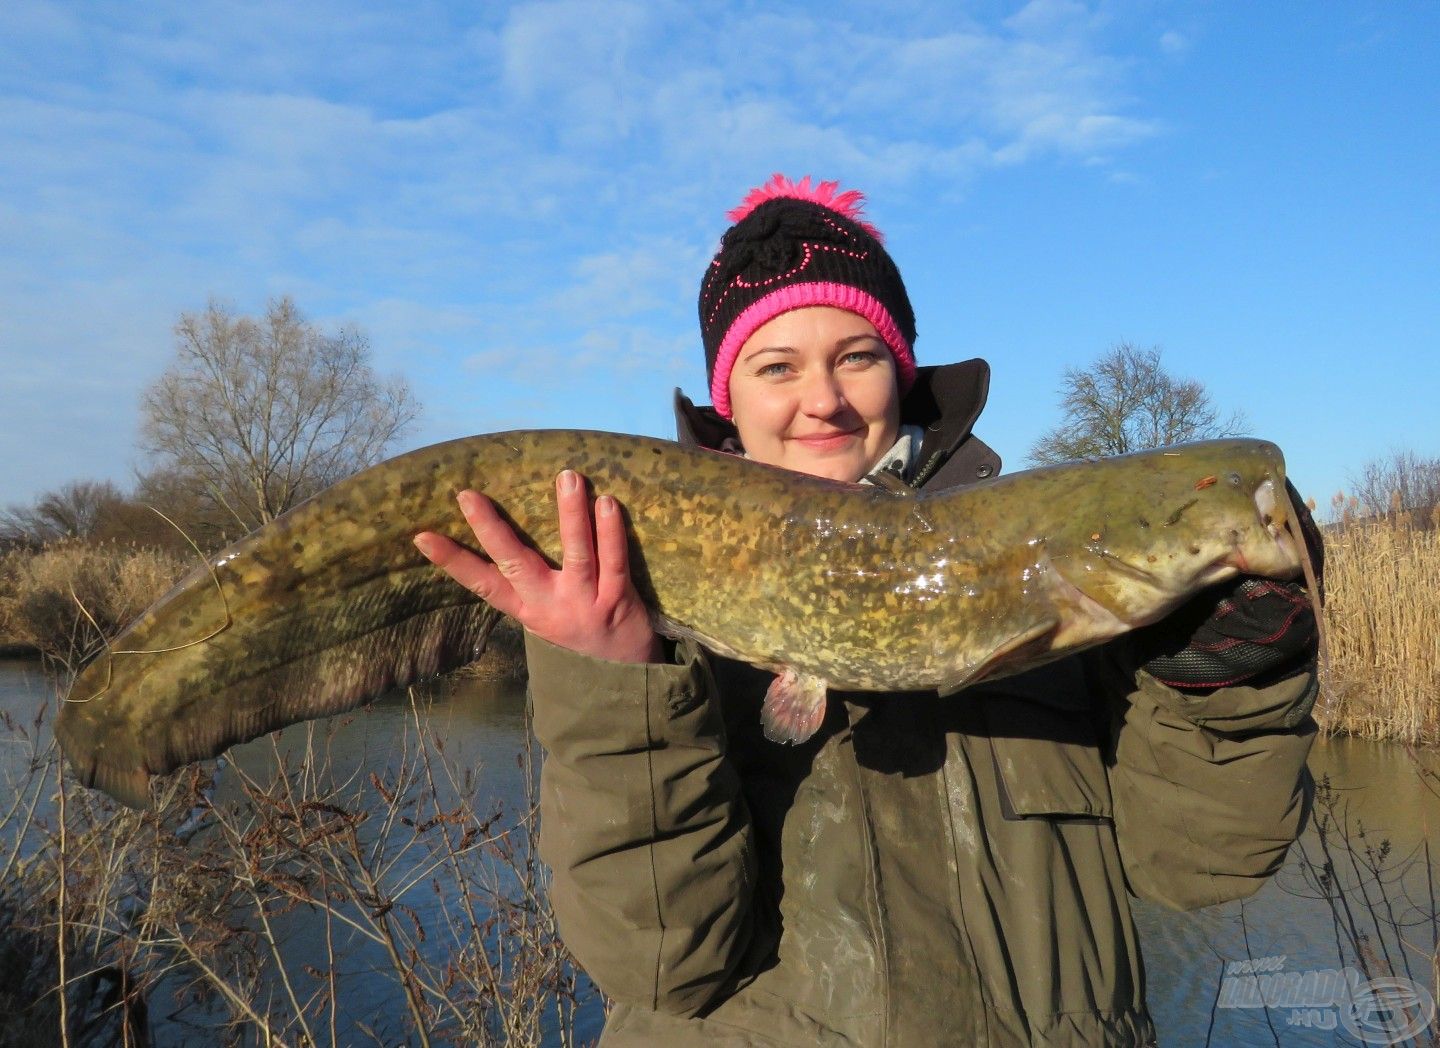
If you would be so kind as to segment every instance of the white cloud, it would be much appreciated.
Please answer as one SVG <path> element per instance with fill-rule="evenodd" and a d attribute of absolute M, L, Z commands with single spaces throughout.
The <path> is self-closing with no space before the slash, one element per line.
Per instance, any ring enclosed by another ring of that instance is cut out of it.
<path fill-rule="evenodd" d="M 1071 38 L 1079 31 L 1092 28 L 1097 19 L 1086 6 L 1076 0 L 1030 0 L 1019 11 L 1005 19 L 1005 25 L 1020 35 L 1028 37 Z"/>
<path fill-rule="evenodd" d="M 689 165 L 755 169 L 798 163 L 903 180 L 939 171 L 964 176 L 994 159 L 1007 164 L 1048 151 L 1088 157 L 1113 151 L 1156 131 L 1155 122 L 1125 113 L 1124 68 L 1099 51 L 1097 19 L 1079 4 L 1037 0 L 1000 25 L 907 35 L 859 27 L 843 14 L 721 13 L 658 5 L 568 2 L 515 8 L 505 29 L 505 81 L 520 108 L 544 108 L 556 141 L 585 158 L 588 150 L 623 149 L 650 141 L 651 152 Z M 898 173 L 891 162 L 898 157 L 907 163 Z"/>
<path fill-rule="evenodd" d="M 501 35 L 503 82 L 518 99 L 547 106 L 559 105 L 574 125 L 598 120 L 610 128 L 622 127 L 628 122 L 627 103 L 633 88 L 646 83 L 645 68 L 656 43 L 653 32 L 663 6 L 598 0 L 561 0 L 513 7 Z"/>
<path fill-rule="evenodd" d="M 511 345 L 499 345 L 467 355 L 462 362 L 464 369 L 472 373 L 493 373 L 501 370 L 514 374 L 523 362 L 532 359 L 536 354 L 534 350 L 523 350 Z"/>
<path fill-rule="evenodd" d="M 1168 55 L 1180 55 L 1189 49 L 1191 43 L 1185 35 L 1177 31 L 1170 30 L 1161 34 L 1158 42 L 1162 52 Z"/>
<path fill-rule="evenodd" d="M 651 311 L 673 311 L 677 302 L 685 302 L 696 293 L 708 255 L 693 244 L 662 236 L 642 240 L 623 250 L 613 250 L 580 257 L 572 266 L 573 280 L 549 297 L 548 308 L 558 315 L 569 317 L 626 319 Z"/>
<path fill-rule="evenodd" d="M 42 406 L 19 414 L 34 423 L 57 402 L 76 443 L 57 438 L 48 480 L 63 483 L 58 460 L 131 444 L 137 390 L 164 365 L 174 316 L 217 293 L 249 311 L 286 292 L 315 318 L 355 319 L 370 332 L 380 362 L 413 371 L 439 419 L 467 418 L 453 375 L 485 374 L 495 387 L 473 398 L 484 416 L 606 391 L 622 424 L 626 398 L 669 388 L 679 370 L 693 386 L 699 352 L 692 311 L 695 286 L 728 207 L 774 169 L 836 177 L 889 198 L 919 189 L 933 199 L 999 166 L 1055 155 L 1103 162 L 1158 127 L 1126 93 L 1127 67 L 1107 52 L 1095 18 L 1077 4 L 1039 0 L 1001 23 L 932 10 L 880 15 L 865 6 L 763 10 L 615 0 L 359 11 L 345 4 L 97 3 L 79 18 L 65 4 L 13 0 L 0 48 L 0 357 Z M 8 435 L 0 457 L 24 457 Z M 85 376 L 65 392 L 65 373 Z"/>

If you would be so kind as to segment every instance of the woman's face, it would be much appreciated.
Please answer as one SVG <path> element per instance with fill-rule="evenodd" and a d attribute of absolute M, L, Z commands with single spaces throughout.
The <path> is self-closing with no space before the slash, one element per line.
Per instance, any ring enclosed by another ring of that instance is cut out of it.
<path fill-rule="evenodd" d="M 753 460 L 817 476 L 853 482 L 864 476 L 894 444 L 899 434 L 899 393 L 894 360 L 872 324 L 861 316 L 835 307 L 815 306 L 784 312 L 757 329 L 741 348 L 728 382 L 733 416 L 742 445 Z"/>

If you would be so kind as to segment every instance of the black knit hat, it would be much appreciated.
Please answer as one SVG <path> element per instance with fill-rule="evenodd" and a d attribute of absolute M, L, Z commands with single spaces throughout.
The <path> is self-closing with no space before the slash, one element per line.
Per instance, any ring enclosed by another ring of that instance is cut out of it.
<path fill-rule="evenodd" d="M 720 415 L 730 419 L 729 377 L 742 344 L 761 326 L 781 313 L 809 306 L 834 306 L 857 314 L 872 322 L 895 359 L 901 394 L 914 382 L 915 318 L 899 272 L 883 246 L 881 232 L 862 218 L 863 196 L 855 190 L 837 193 L 838 182 L 812 184 L 808 175 L 797 184 L 776 173 L 767 184 L 752 190 L 728 216 L 734 224 L 725 234 L 702 282 L 698 307 L 712 401 Z"/>

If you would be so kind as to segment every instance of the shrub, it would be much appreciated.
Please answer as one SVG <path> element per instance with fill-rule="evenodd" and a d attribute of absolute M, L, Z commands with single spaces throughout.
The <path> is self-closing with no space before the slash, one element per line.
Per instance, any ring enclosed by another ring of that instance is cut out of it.
<path fill-rule="evenodd" d="M 170 553 L 111 544 L 93 545 L 72 542 L 52 545 L 35 553 L 13 551 L 0 560 L 0 635 L 38 649 L 42 654 L 73 669 L 98 653 L 104 642 L 161 595 L 182 575 L 189 565 L 183 558 Z"/>

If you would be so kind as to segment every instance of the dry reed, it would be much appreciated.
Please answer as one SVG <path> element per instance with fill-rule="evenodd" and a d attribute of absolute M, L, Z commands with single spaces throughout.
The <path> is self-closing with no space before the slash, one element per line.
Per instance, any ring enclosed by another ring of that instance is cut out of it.
<path fill-rule="evenodd" d="M 69 542 L 50 546 L 38 552 L 17 551 L 0 558 L 0 634 L 12 641 L 28 645 L 71 668 L 98 652 L 103 636 L 112 636 L 171 586 L 194 562 L 163 551 L 112 544 Z"/>
<path fill-rule="evenodd" d="M 1404 517 L 1349 524 L 1326 536 L 1326 594 L 1325 621 L 1328 661 L 1323 677 L 1321 727 L 1329 733 L 1346 733 L 1365 738 L 1430 745 L 1440 742 L 1440 530 L 1417 530 Z"/>
<path fill-rule="evenodd" d="M 268 739 L 272 757 L 256 779 L 238 762 L 223 771 L 240 785 L 239 797 L 215 800 L 210 762 L 158 780 L 154 811 L 133 812 L 65 777 L 66 808 L 37 813 L 33 804 L 0 810 L 0 841 L 29 838 L 29 852 L 0 854 L 0 1044 L 31 1030 L 42 1043 L 59 1043 L 64 1028 L 72 1045 L 148 1045 L 152 1015 L 168 1015 L 168 1037 L 183 1026 L 214 1044 L 342 1046 L 361 1043 L 575 1048 L 577 1009 L 593 995 L 561 943 L 548 899 L 548 879 L 537 858 L 534 749 L 521 747 L 526 799 L 520 810 L 479 806 L 480 783 L 472 768 L 456 766 L 418 706 L 412 706 L 406 731 L 388 740 L 382 765 L 342 771 L 331 760 L 332 721 L 298 727 L 300 745 Z M 59 759 L 52 744 L 36 747 L 38 733 L 10 721 L 0 731 L 36 749 L 30 771 L 10 787 L 29 797 L 54 777 Z M 300 922 L 319 931 L 320 955 L 313 940 L 298 941 Z"/>

